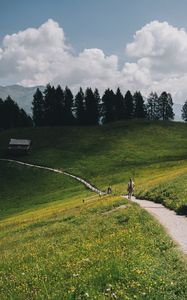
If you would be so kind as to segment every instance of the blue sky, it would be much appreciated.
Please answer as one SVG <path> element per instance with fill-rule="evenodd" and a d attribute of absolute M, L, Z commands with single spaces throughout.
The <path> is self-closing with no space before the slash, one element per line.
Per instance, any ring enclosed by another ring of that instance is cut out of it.
<path fill-rule="evenodd" d="M 165 90 L 173 95 L 175 102 L 183 103 L 187 98 L 187 0 L 159 0 L 155 1 L 149 0 L 63 0 L 0 0 L 0 85 L 20 84 L 25 86 L 44 85 L 48 83 L 66 85 L 76 91 L 81 85 L 84 89 L 88 86 L 97 87 L 102 91 L 109 87 L 115 89 L 119 86 L 125 92 L 128 88 L 132 91 L 141 90 L 145 95 L 152 91 L 159 93 Z"/>
<path fill-rule="evenodd" d="M 151 0 L 30 0 L 0 0 L 0 37 L 1 41 L 5 34 L 11 34 L 29 27 L 38 27 L 48 19 L 51 18 L 58 22 L 63 28 L 68 40 L 76 51 L 80 51 L 85 48 L 91 48 L 95 47 L 103 49 L 108 54 L 115 53 L 119 55 L 123 55 L 126 43 L 131 41 L 132 37 L 136 30 L 153 20 L 166 21 L 174 26 L 187 28 L 187 19 L 186 15 L 187 9 L 187 0 L 182 0 L 178 1 L 174 0 L 159 0 L 155 1 Z"/>

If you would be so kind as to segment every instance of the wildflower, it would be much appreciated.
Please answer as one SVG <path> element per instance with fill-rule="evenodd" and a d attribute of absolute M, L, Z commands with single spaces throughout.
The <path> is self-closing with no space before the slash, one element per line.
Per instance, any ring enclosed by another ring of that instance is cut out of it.
<path fill-rule="evenodd" d="M 90 262 L 90 259 L 88 258 L 83 258 L 82 261 L 85 262 Z"/>
<path fill-rule="evenodd" d="M 111 294 L 112 298 L 117 299 L 117 295 L 114 293 Z"/>

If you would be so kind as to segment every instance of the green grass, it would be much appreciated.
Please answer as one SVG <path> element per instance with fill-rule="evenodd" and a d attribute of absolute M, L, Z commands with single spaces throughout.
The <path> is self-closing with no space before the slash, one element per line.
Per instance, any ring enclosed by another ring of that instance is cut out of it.
<path fill-rule="evenodd" d="M 0 271 L 1 278 L 0 282 L 1 300 L 8 299 L 64 299 L 96 299 L 100 300 L 105 299 L 187 299 L 187 269 L 184 261 L 178 253 L 174 244 L 166 235 L 161 227 L 144 211 L 140 209 L 138 205 L 133 204 L 116 196 L 100 198 L 83 203 L 75 199 L 76 204 L 55 203 L 39 209 L 34 212 L 26 213 L 1 221 L 0 226 L 1 231 L 0 248 L 1 252 Z M 126 209 L 114 209 L 123 203 L 127 205 Z"/>
<path fill-rule="evenodd" d="M 187 125 L 182 123 L 166 122 L 130 121 L 132 122 L 119 122 L 109 125 L 94 127 L 87 127 L 41 128 L 13 130 L 7 132 L 1 133 L 0 138 L 1 143 L 0 152 L 2 157 L 10 137 L 25 138 L 31 138 L 33 142 L 33 149 L 29 156 L 19 158 L 25 161 L 57 168 L 61 168 L 87 179 L 100 188 L 105 190 L 107 186 L 112 186 L 114 191 L 119 194 L 126 193 L 126 187 L 129 177 L 133 177 L 136 184 L 136 195 L 144 197 L 151 195 L 151 199 L 158 201 L 160 186 L 163 184 L 168 186 L 175 182 L 179 176 L 185 176 L 187 172 Z M 180 187 L 173 191 L 169 201 L 161 196 L 159 201 L 170 208 L 182 213 L 186 213 L 186 195 L 185 191 L 186 181 L 182 180 L 180 183 Z"/>
<path fill-rule="evenodd" d="M 36 209 L 46 203 L 50 203 L 56 201 L 60 201 L 62 202 L 71 198 L 75 197 L 82 195 L 82 197 L 87 196 L 90 192 L 85 189 L 83 185 L 68 177 L 47 171 L 31 168 L 10 163 L 2 162 L 0 160 L 0 185 L 1 189 L 0 196 L 0 220 L 6 217 L 16 213 L 31 209 L 36 208 Z"/>
<path fill-rule="evenodd" d="M 16 158 L 20 160 L 65 170 L 87 179 L 99 188 L 105 190 L 110 184 L 114 191 L 113 196 L 98 197 L 78 182 L 63 175 L 10 163 L 0 161 L 0 300 L 50 299 L 58 300 L 107 299 L 187 300 L 187 262 L 159 224 L 136 204 L 132 204 L 120 196 L 126 193 L 127 181 L 132 175 L 136 184 L 136 195 L 162 203 L 180 213 L 186 214 L 187 148 L 187 125 L 181 123 L 137 121 L 133 122 L 121 122 L 109 125 L 88 128 L 80 127 L 17 129 L 0 133 L 0 157 L 4 157 L 9 138 L 32 138 L 33 147 L 30 155 Z M 115 209 L 122 204 L 128 205 L 126 209 Z"/>
<path fill-rule="evenodd" d="M 187 215 L 187 175 L 185 171 L 185 174 L 180 174 L 180 176 L 177 176 L 171 179 L 167 177 L 167 178 L 161 180 L 158 184 L 154 185 L 148 189 L 144 189 L 136 192 L 137 197 L 141 199 L 147 199 L 152 200 L 156 202 L 164 204 L 167 207 L 171 209 L 176 211 L 177 213 Z"/>

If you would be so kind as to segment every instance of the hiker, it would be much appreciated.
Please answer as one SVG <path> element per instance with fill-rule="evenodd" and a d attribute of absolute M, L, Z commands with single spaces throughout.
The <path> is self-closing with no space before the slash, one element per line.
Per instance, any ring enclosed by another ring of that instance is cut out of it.
<path fill-rule="evenodd" d="M 107 189 L 107 194 L 111 194 L 112 193 L 112 189 L 113 188 L 109 187 Z"/>
<path fill-rule="evenodd" d="M 133 194 L 135 184 L 134 183 L 132 179 L 130 178 L 129 180 L 127 189 L 128 193 L 128 199 L 131 200 L 132 192 Z"/>

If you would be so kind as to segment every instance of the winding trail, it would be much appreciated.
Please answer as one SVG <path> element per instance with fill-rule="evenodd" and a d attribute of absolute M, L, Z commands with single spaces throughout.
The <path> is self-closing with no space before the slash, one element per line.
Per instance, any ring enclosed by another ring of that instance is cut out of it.
<path fill-rule="evenodd" d="M 166 229 L 168 233 L 172 238 L 180 247 L 183 252 L 183 253 L 187 255 L 187 217 L 178 215 L 173 211 L 168 209 L 161 204 L 146 200 L 141 200 L 137 199 L 134 197 L 132 197 L 131 201 L 138 203 L 142 208 L 146 210 L 158 220 Z"/>
<path fill-rule="evenodd" d="M 100 195 L 105 195 L 106 193 L 102 191 L 101 191 L 95 187 L 85 180 L 79 177 L 67 172 L 61 170 L 48 167 L 38 165 L 27 163 L 20 161 L 8 159 L 0 159 L 0 161 L 12 162 L 15 163 L 26 166 L 42 169 L 57 173 L 63 174 L 72 178 L 73 178 L 78 181 L 85 185 L 88 188 L 94 192 Z"/>
<path fill-rule="evenodd" d="M 161 204 L 146 200 L 140 200 L 132 197 L 131 201 L 138 203 L 142 208 L 146 210 L 158 220 L 166 229 L 168 233 L 172 238 L 180 247 L 183 253 L 187 255 L 187 217 L 178 215 L 173 211 L 168 209 Z M 33 164 L 27 163 L 20 161 L 8 159 L 0 159 L 0 161 L 3 161 L 15 163 L 26 166 L 42 169 L 57 173 L 63 174 L 70 177 L 75 179 L 83 184 L 88 188 L 94 192 L 100 195 L 106 195 L 106 193 L 98 189 L 85 180 L 79 177 L 67 172 L 57 169 L 47 167 Z"/>

